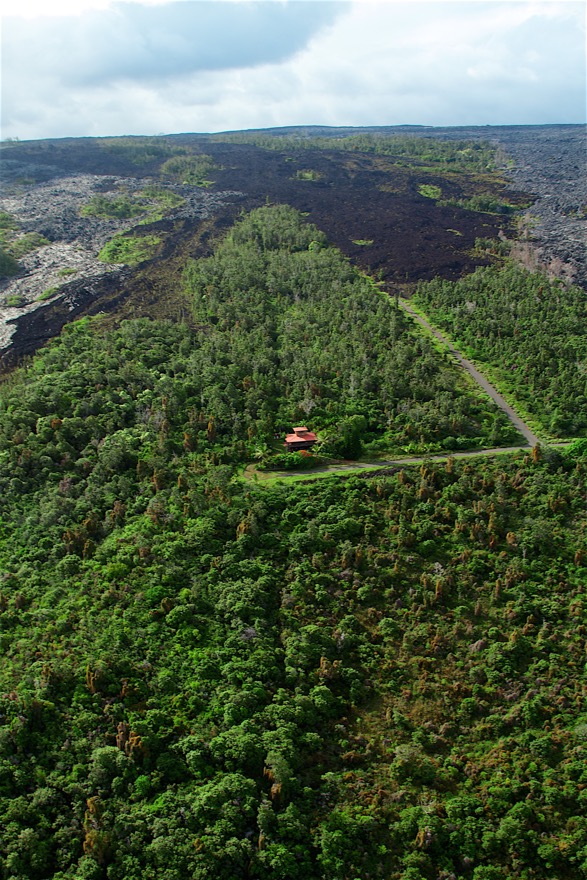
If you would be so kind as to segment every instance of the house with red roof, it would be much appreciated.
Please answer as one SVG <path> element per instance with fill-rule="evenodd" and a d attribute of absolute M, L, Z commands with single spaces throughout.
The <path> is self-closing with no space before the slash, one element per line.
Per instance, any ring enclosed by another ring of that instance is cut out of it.
<path fill-rule="evenodd" d="M 309 431 L 306 426 L 293 427 L 294 432 L 286 435 L 284 445 L 287 451 L 307 450 L 312 448 L 318 439 L 317 435 L 313 432 Z"/>

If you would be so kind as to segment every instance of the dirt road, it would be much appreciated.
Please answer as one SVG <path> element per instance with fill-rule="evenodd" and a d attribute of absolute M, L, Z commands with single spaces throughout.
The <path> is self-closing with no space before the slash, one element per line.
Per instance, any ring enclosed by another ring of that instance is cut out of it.
<path fill-rule="evenodd" d="M 502 454 L 509 454 L 517 452 L 529 452 L 530 446 L 519 446 L 515 447 L 499 447 L 411 456 L 370 462 L 348 461 L 304 471 L 258 471 L 256 465 L 248 465 L 242 475 L 245 480 L 257 480 L 261 486 L 265 482 L 274 482 L 278 480 L 289 480 L 293 477 L 297 480 L 310 480 L 329 475 L 341 475 L 366 471 L 377 472 L 385 472 L 389 469 L 398 470 L 404 467 L 414 466 L 434 461 L 438 462 L 450 459 L 461 459 L 485 457 L 495 457 Z M 566 442 L 553 445 L 566 446 Z"/>
<path fill-rule="evenodd" d="M 459 351 L 446 339 L 444 335 L 413 309 L 407 300 L 400 298 L 399 303 L 400 307 L 422 326 L 429 331 L 448 348 L 457 361 L 469 374 L 474 380 L 491 398 L 504 413 L 515 427 L 524 437 L 532 448 L 539 443 L 539 439 L 500 394 L 476 368 L 470 361 L 463 357 Z"/>

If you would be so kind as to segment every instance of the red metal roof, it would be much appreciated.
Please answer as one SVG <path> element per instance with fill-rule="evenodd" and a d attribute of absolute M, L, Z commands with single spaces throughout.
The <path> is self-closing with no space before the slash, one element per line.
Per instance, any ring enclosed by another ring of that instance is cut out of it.
<path fill-rule="evenodd" d="M 294 433 L 286 435 L 285 439 L 285 443 L 291 444 L 295 444 L 297 442 L 315 442 L 318 440 L 317 435 L 313 432 L 304 429 L 304 433 L 300 432 L 300 428 L 296 430 L 300 433 Z"/>

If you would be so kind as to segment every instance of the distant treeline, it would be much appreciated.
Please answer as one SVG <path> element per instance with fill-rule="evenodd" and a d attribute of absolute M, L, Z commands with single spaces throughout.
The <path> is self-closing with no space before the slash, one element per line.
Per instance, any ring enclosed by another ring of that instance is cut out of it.
<path fill-rule="evenodd" d="M 329 150 L 370 153 L 403 159 L 405 163 L 431 164 L 456 170 L 477 171 L 489 171 L 495 168 L 495 149 L 488 142 L 472 140 L 446 141 L 441 139 L 404 135 L 359 134 L 346 137 L 309 137 L 292 135 L 282 136 L 275 136 L 259 133 L 236 133 L 211 136 L 210 141 L 241 144 L 249 144 L 271 150 L 281 151 L 294 150 Z"/>

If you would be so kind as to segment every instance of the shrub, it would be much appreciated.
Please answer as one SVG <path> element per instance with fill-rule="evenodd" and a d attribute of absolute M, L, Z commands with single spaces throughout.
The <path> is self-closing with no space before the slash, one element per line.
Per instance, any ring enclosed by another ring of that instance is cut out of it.
<path fill-rule="evenodd" d="M 10 277 L 18 273 L 19 269 L 19 265 L 16 259 L 3 249 L 0 248 L 0 278 Z"/>
<path fill-rule="evenodd" d="M 161 240 L 158 236 L 150 235 L 140 237 L 134 236 L 116 235 L 103 247 L 98 256 L 99 260 L 107 263 L 135 265 L 152 257 Z"/>
<path fill-rule="evenodd" d="M 209 186 L 214 182 L 208 179 L 208 175 L 216 168 L 211 157 L 205 154 L 200 154 L 195 156 L 176 156 L 166 161 L 161 168 L 161 174 L 184 184 L 200 187 L 205 187 Z"/>

